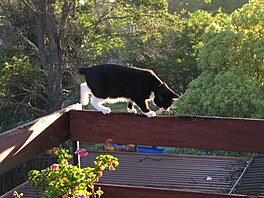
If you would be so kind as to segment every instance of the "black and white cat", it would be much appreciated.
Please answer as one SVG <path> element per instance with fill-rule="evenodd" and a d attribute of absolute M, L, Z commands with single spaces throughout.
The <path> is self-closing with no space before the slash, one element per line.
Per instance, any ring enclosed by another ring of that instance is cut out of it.
<path fill-rule="evenodd" d="M 91 103 L 93 107 L 105 114 L 109 114 L 111 111 L 111 109 L 102 105 L 102 104 L 107 102 L 114 103 L 120 101 L 128 101 L 128 113 L 138 113 L 134 107 L 134 102 L 142 111 L 146 116 L 151 117 L 155 117 L 156 113 L 150 110 L 148 106 L 148 100 L 153 100 L 154 104 L 163 109 L 168 109 L 172 104 L 174 100 L 178 98 L 178 95 L 171 90 L 167 85 L 158 78 L 152 70 L 142 69 L 134 67 L 130 67 L 120 65 L 112 64 L 104 64 L 86 68 L 82 68 L 78 71 L 85 76 L 87 84 L 83 84 L 80 86 L 89 91 L 92 96 L 91 99 Z"/>

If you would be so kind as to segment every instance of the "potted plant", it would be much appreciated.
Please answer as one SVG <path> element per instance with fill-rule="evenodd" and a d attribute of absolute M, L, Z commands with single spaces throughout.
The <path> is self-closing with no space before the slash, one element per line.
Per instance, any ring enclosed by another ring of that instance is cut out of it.
<path fill-rule="evenodd" d="M 69 163 L 68 160 L 72 157 L 70 154 L 68 149 L 62 149 L 54 148 L 51 152 L 51 154 L 57 156 L 57 163 L 55 163 L 49 167 L 40 171 L 36 170 L 31 170 L 28 174 L 29 182 L 33 185 L 39 190 L 44 190 L 43 197 L 46 198 L 99 198 L 102 196 L 103 192 L 100 187 L 95 190 L 94 183 L 99 181 L 100 177 L 102 176 L 105 169 L 109 169 L 111 171 L 115 170 L 119 163 L 117 158 L 107 154 L 97 156 L 94 162 L 95 166 L 94 168 L 88 167 L 84 168 L 80 168 Z M 79 149 L 74 153 L 83 157 L 88 155 L 87 149 Z"/>

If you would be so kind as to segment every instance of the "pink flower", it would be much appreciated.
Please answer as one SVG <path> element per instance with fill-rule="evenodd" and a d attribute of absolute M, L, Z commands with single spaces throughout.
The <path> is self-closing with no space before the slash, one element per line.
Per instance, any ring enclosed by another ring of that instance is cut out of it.
<path fill-rule="evenodd" d="M 85 149 L 78 149 L 75 151 L 75 155 L 76 154 L 83 157 L 83 156 L 87 156 L 88 154 L 87 150 Z"/>
<path fill-rule="evenodd" d="M 59 164 L 53 164 L 50 168 L 54 171 L 58 170 L 59 168 Z"/>
<path fill-rule="evenodd" d="M 73 198 L 86 198 L 86 194 L 77 194 L 73 196 L 75 197 Z"/>
<path fill-rule="evenodd" d="M 63 195 L 62 198 L 69 198 L 68 195 Z"/>

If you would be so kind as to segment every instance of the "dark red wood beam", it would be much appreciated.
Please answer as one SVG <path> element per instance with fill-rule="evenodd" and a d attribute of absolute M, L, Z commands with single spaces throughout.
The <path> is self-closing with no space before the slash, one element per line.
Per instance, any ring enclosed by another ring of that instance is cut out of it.
<path fill-rule="evenodd" d="M 104 115 L 100 112 L 94 111 L 80 111 L 72 110 L 70 113 L 70 128 L 71 138 L 73 141 L 94 142 L 104 142 L 111 138 L 114 143 L 129 144 L 166 146 L 188 148 L 197 148 L 213 150 L 222 150 L 246 152 L 264 152 L 264 146 L 263 142 L 264 138 L 264 120 L 211 117 L 177 116 L 149 118 L 143 116 L 124 113 L 111 113 L 108 115 Z"/>
<path fill-rule="evenodd" d="M 71 109 L 76 108 L 80 108 L 80 105 L 72 105 L 62 110 L 40 118 L 31 122 L 18 127 L 8 131 L 0 134 L 0 174 L 5 172 L 31 159 L 38 154 L 42 153 L 70 139 L 69 126 L 69 116 L 67 112 Z"/>
<path fill-rule="evenodd" d="M 249 196 L 241 195 L 234 195 L 236 194 L 231 195 L 227 194 L 203 192 L 191 191 L 180 190 L 172 189 L 153 188 L 147 187 L 131 186 L 107 184 L 97 184 L 97 187 L 101 187 L 101 188 L 104 192 L 105 196 L 107 196 L 107 198 L 115 198 L 119 197 L 132 198 L 181 198 L 240 198 L 247 197 Z"/>

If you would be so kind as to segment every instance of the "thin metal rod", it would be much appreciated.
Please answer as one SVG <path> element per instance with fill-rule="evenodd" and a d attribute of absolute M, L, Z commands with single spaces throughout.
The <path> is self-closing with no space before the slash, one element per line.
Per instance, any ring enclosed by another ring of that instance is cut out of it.
<path fill-rule="evenodd" d="M 253 158 L 257 155 L 254 153 L 251 158 L 250 161 L 249 160 L 246 166 L 241 174 L 231 189 L 228 194 L 232 194 L 236 187 L 243 177 L 251 164 L 253 160 Z"/>
<path fill-rule="evenodd" d="M 73 153 L 78 149 L 79 149 L 79 141 L 74 141 L 72 142 L 72 146 L 73 152 L 72 150 L 73 160 L 73 165 L 78 166 L 80 168 L 81 167 L 80 160 L 80 156 Z"/>

